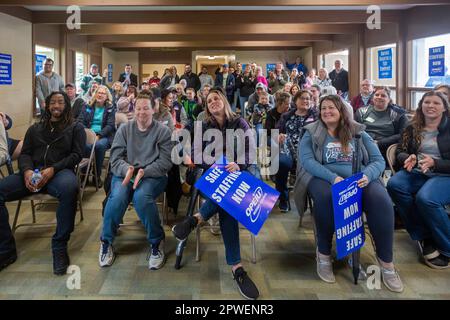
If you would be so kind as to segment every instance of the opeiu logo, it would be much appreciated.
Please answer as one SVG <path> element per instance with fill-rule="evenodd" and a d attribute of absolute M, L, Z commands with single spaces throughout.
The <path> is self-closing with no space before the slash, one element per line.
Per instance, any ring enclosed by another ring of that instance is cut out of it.
<path fill-rule="evenodd" d="M 341 205 L 347 202 L 347 200 L 356 194 L 358 189 L 357 181 L 354 181 L 353 183 L 349 185 L 346 189 L 339 193 L 340 196 L 338 204 Z"/>
<path fill-rule="evenodd" d="M 263 192 L 261 187 L 257 187 L 252 196 L 253 196 L 252 200 L 250 204 L 246 210 L 246 214 L 250 219 L 253 224 L 259 217 L 261 210 L 261 201 L 260 201 L 263 195 Z"/>

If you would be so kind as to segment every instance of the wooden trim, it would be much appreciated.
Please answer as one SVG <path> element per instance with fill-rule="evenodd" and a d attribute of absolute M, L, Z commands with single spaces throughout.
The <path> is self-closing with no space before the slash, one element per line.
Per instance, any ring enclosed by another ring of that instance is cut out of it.
<path fill-rule="evenodd" d="M 364 10 L 344 10 L 334 11 L 312 10 L 272 11 L 244 11 L 242 10 L 230 11 L 128 11 L 122 11 L 82 11 L 82 23 L 89 24 L 109 23 L 113 21 L 116 23 L 183 23 L 214 24 L 218 21 L 232 21 L 233 25 L 253 23 L 321 23 L 325 24 L 360 23 L 366 23 L 369 14 Z M 33 14 L 33 23 L 52 23 L 65 24 L 68 14 L 64 11 L 35 11 Z M 392 23 L 398 21 L 400 16 L 401 10 L 385 10 L 382 15 L 383 23 Z"/>
<path fill-rule="evenodd" d="M 7 14 L 26 21 L 31 22 L 33 21 L 32 11 L 29 10 L 25 8 L 17 6 L 0 6 L 0 12 Z M 3 2 L 0 0 L 0 4 Z"/>
<path fill-rule="evenodd" d="M 255 6 L 255 1 L 227 0 L 174 0 L 128 0 L 125 5 L 134 6 L 213 6 Z M 258 6 L 366 6 L 374 4 L 374 0 L 341 0 L 337 1 L 331 0 L 259 0 L 257 3 Z M 7 5 L 43 5 L 70 6 L 74 2 L 70 0 L 2 0 L 0 4 Z M 409 5 L 414 4 L 418 5 L 423 4 L 445 4 L 445 0 L 377 0 L 376 5 Z M 78 0 L 76 4 L 86 6 L 120 6 L 124 5 L 124 0 Z"/>

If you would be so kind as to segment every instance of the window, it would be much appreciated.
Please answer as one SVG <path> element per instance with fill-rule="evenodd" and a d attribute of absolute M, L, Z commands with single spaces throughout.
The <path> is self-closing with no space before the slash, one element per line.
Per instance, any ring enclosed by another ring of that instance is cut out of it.
<path fill-rule="evenodd" d="M 342 50 L 344 51 L 335 52 L 322 55 L 319 59 L 320 59 L 320 67 L 325 67 L 329 74 L 334 68 L 334 64 L 335 60 L 340 59 L 343 61 L 343 68 L 348 71 L 349 69 L 348 58 L 349 60 L 349 51 L 347 50 Z"/>
<path fill-rule="evenodd" d="M 35 67 L 36 65 L 35 73 L 37 74 L 41 71 L 42 71 L 44 66 L 44 62 L 46 58 L 51 58 L 54 62 L 54 66 L 53 71 L 57 73 L 59 73 L 59 64 L 57 60 L 57 49 L 37 45 L 35 47 Z"/>
<path fill-rule="evenodd" d="M 80 86 L 81 85 L 81 81 L 83 77 L 87 72 L 86 73 L 86 68 L 87 62 L 86 64 L 87 55 L 83 53 L 79 52 L 75 52 L 75 77 L 77 92 L 78 93 L 82 92 L 82 90 Z"/>
<path fill-rule="evenodd" d="M 411 45 L 412 51 L 412 59 L 409 83 L 409 87 L 431 88 L 438 84 L 443 83 L 450 84 L 450 75 L 449 71 L 450 61 L 450 33 L 442 35 L 436 36 L 413 40 Z"/>

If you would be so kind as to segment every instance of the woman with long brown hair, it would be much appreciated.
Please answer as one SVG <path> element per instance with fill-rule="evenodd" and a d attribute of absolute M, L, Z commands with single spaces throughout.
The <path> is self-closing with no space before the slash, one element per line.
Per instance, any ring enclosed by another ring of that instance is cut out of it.
<path fill-rule="evenodd" d="M 425 263 L 432 268 L 439 269 L 448 268 L 450 253 L 450 221 L 444 206 L 450 204 L 450 132 L 449 105 L 448 101 L 442 93 L 437 91 L 426 92 L 420 101 L 412 122 L 404 131 L 401 142 L 397 146 L 396 160 L 403 168 L 389 180 L 387 188 L 412 239 L 418 241 Z"/>
<path fill-rule="evenodd" d="M 393 264 L 393 250 L 394 212 L 390 198 L 380 179 L 382 173 L 385 167 L 385 163 L 381 154 L 373 140 L 364 130 L 363 126 L 351 120 L 349 113 L 341 98 L 337 95 L 330 95 L 323 98 L 320 103 L 320 120 L 306 126 L 306 130 L 300 142 L 297 173 L 298 177 L 295 189 L 297 209 L 301 212 L 304 206 L 306 193 L 310 195 L 314 202 L 313 215 L 315 220 L 317 241 L 316 259 L 318 276 L 327 283 L 334 283 L 335 279 L 332 267 L 331 252 L 334 229 L 334 218 L 332 196 L 332 185 L 352 176 L 352 165 L 356 139 L 360 139 L 359 159 L 362 159 L 361 164 L 363 178 L 358 181 L 358 187 L 362 189 L 362 199 L 363 211 L 366 213 L 369 229 L 375 241 L 377 259 L 380 265 L 383 282 L 389 290 L 396 292 L 403 292 L 403 284 Z"/>

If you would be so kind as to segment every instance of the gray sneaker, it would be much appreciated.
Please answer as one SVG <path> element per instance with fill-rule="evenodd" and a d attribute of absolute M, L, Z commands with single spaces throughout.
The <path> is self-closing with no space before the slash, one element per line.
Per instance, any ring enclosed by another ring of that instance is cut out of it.
<path fill-rule="evenodd" d="M 335 277 L 333 272 L 333 268 L 331 258 L 330 256 L 328 259 L 319 258 L 319 254 L 317 248 L 316 250 L 317 271 L 318 276 L 324 281 L 328 283 L 334 283 L 336 282 Z"/>
<path fill-rule="evenodd" d="M 115 259 L 115 255 L 114 250 L 111 244 L 110 244 L 106 241 L 102 241 L 101 243 L 99 255 L 99 263 L 100 267 L 108 267 L 112 265 Z"/>
<path fill-rule="evenodd" d="M 211 217 L 208 221 L 208 222 L 210 226 L 210 232 L 214 235 L 219 235 L 221 234 L 219 217 L 218 214 L 215 214 L 215 215 Z"/>
<path fill-rule="evenodd" d="M 403 292 L 404 289 L 403 284 L 398 273 L 394 268 L 394 270 L 386 269 L 380 266 L 381 270 L 381 273 L 383 282 L 387 288 L 391 291 L 399 293 Z"/>
<path fill-rule="evenodd" d="M 164 244 L 164 240 L 163 240 L 158 244 L 160 245 L 152 245 L 150 258 L 149 259 L 149 269 L 152 270 L 157 270 L 163 267 L 165 260 Z"/>

